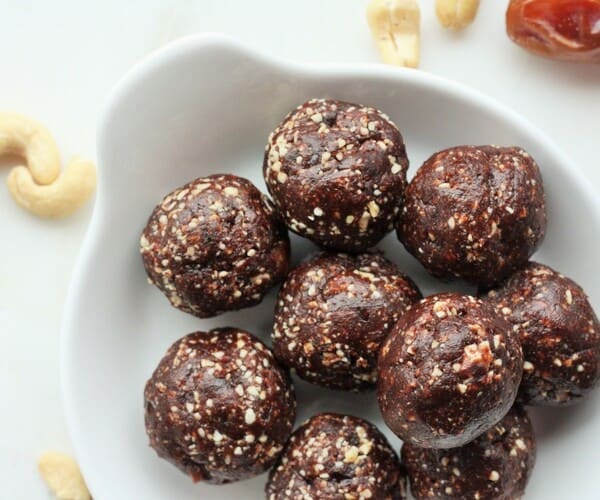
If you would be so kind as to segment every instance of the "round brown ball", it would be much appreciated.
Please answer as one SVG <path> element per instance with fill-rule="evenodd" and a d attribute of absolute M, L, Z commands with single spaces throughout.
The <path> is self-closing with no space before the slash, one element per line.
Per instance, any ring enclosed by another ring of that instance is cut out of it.
<path fill-rule="evenodd" d="M 406 498 L 406 473 L 400 464 L 394 451 L 384 436 L 374 425 L 360 418 L 332 413 L 322 413 L 311 418 L 296 430 L 292 435 L 275 467 L 271 471 L 266 488 L 267 500 L 293 500 L 316 499 L 324 500 L 355 499 L 399 500 Z"/>
<path fill-rule="evenodd" d="M 395 434 L 405 441 L 426 448 L 448 448 L 461 446 L 472 440 L 496 423 L 508 412 L 515 400 L 522 373 L 523 357 L 518 339 L 512 335 L 510 325 L 495 313 L 491 306 L 476 298 L 452 293 L 446 293 L 427 297 L 413 306 L 399 320 L 382 346 L 378 362 L 379 374 L 377 388 L 379 405 L 385 422 Z"/>
<path fill-rule="evenodd" d="M 600 324 L 585 293 L 578 284 L 547 266 L 532 261 L 527 267 L 517 272 L 487 296 L 498 312 L 506 318 L 521 340 L 524 357 L 524 370 L 518 398 L 524 403 L 538 405 L 567 405 L 580 401 L 600 380 Z"/>
<path fill-rule="evenodd" d="M 373 388 L 377 376 L 377 354 L 381 344 L 394 324 L 412 303 L 420 299 L 421 295 L 415 284 L 380 253 L 366 253 L 355 255 L 321 253 L 304 262 L 291 271 L 279 292 L 272 337 L 274 354 L 281 363 L 295 370 L 300 377 L 310 382 L 334 389 L 357 390 Z"/>
<path fill-rule="evenodd" d="M 404 207 L 398 220 L 397 233 L 404 246 L 434 276 L 445 279 L 459 277 L 483 287 L 490 287 L 524 265 L 543 240 L 546 226 L 545 201 L 541 175 L 538 166 L 532 157 L 521 148 L 486 146 L 459 146 L 436 153 L 423 164 L 407 188 Z"/>
<path fill-rule="evenodd" d="M 532 425 L 525 411 L 520 407 L 516 406 L 498 423 L 472 442 L 461 447 L 449 449 L 424 449 L 406 442 L 402 448 L 402 459 L 408 471 L 412 493 L 416 500 L 435 498 L 441 500 L 452 499 L 505 500 L 516 500 L 523 495 L 535 463 L 536 453 L 536 444 Z"/>
<path fill-rule="evenodd" d="M 386 234 L 392 230 L 404 194 L 408 164 L 403 138 L 397 127 L 387 115 L 374 108 L 331 99 L 312 99 L 299 106 L 288 115 L 269 137 L 263 164 L 265 182 L 276 206 L 290 229 L 326 249 L 359 253 L 374 245 Z"/>
<path fill-rule="evenodd" d="M 294 391 L 288 374 L 278 366 L 270 350 L 250 333 L 234 328 L 224 328 L 189 334 L 173 344 L 162 359 L 145 387 L 145 423 L 151 446 L 159 456 L 167 460 L 196 481 L 220 484 L 236 481 L 260 474 L 272 466 L 290 435 L 294 423 L 296 407 Z"/>
<path fill-rule="evenodd" d="M 141 236 L 141 254 L 150 282 L 156 285 L 167 297 L 173 306 L 202 318 L 214 316 L 226 311 L 236 310 L 258 304 L 269 289 L 284 278 L 289 265 L 290 247 L 286 227 L 274 212 L 271 202 L 248 180 L 232 175 L 214 175 L 197 179 L 168 194 L 154 210 Z"/>

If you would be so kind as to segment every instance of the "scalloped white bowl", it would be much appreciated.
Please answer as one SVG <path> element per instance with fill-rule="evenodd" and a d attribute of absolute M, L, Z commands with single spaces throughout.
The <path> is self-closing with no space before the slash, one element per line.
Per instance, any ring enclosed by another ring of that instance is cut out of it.
<path fill-rule="evenodd" d="M 147 284 L 138 249 L 139 234 L 155 204 L 170 190 L 196 177 L 219 172 L 231 172 L 248 177 L 264 190 L 261 172 L 262 156 L 268 134 L 289 110 L 309 97 L 332 97 L 373 105 L 387 112 L 399 126 L 406 140 L 412 171 L 433 152 L 452 145 L 489 143 L 524 146 L 539 161 L 547 191 L 549 224 L 547 238 L 536 259 L 556 267 L 582 284 L 597 307 L 600 303 L 597 250 L 600 237 L 600 200 L 566 156 L 548 139 L 516 113 L 471 89 L 419 71 L 398 69 L 377 65 L 305 65 L 267 57 L 219 35 L 204 35 L 182 39 L 149 56 L 130 71 L 112 92 L 98 128 L 99 186 L 94 214 L 74 275 L 64 315 L 61 350 L 63 398 L 67 420 L 79 463 L 96 500 L 139 499 L 262 498 L 266 475 L 223 487 L 193 483 L 149 448 L 143 425 L 143 386 L 171 342 L 192 331 L 227 325 L 241 326 L 268 341 L 275 295 L 271 293 L 260 306 L 202 321 L 172 308 L 158 290 Z M 539 446 L 537 464 L 526 494 L 526 499 L 600 499 L 598 468 L 600 461 L 600 390 L 581 405 L 566 409 L 532 410 Z M 319 411 L 338 411 L 364 416 L 380 426 L 397 450 L 400 443 L 382 424 L 373 393 L 359 395 L 328 391 L 297 381 L 299 412 L 297 422 Z M 418 281 L 425 293 L 449 287 L 431 280 L 391 235 L 379 245 L 387 255 Z M 293 236 L 295 261 L 312 248 L 309 244 Z"/>

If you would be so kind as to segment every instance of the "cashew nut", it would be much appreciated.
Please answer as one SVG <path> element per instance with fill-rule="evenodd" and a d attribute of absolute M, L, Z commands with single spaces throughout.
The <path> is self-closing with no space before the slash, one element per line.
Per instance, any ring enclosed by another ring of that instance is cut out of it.
<path fill-rule="evenodd" d="M 61 453 L 53 452 L 48 452 L 39 457 L 38 464 L 39 471 L 49 488 L 58 500 L 91 500 L 91 495 L 87 487 L 76 462 L 69 456 Z"/>
<path fill-rule="evenodd" d="M 71 160 L 60 177 L 60 156 L 56 145 L 49 131 L 41 125 L 25 117 L 11 113 L 0 113 L 0 156 L 7 154 L 16 154 L 25 158 L 27 166 L 20 165 L 12 169 L 7 179 L 8 189 L 19 205 L 37 215 L 43 217 L 60 217 L 68 215 L 84 204 L 94 191 L 96 183 L 96 173 L 93 163 L 77 158 Z"/>
<path fill-rule="evenodd" d="M 0 113 L 0 156 L 7 154 L 18 155 L 25 159 L 35 181 L 40 184 L 48 184 L 52 182 L 58 177 L 60 170 L 60 155 L 56 144 L 51 134 L 46 128 L 30 119 L 14 113 Z"/>
<path fill-rule="evenodd" d="M 460 30 L 472 23 L 477 14 L 480 0 L 436 0 L 436 14 L 439 21 L 443 27 L 455 30 Z"/>
<path fill-rule="evenodd" d="M 48 185 L 42 185 L 36 184 L 31 172 L 28 168 L 21 166 L 15 167 L 10 173 L 7 180 L 9 190 L 18 204 L 36 215 L 49 218 L 66 216 L 73 212 L 84 204 L 94 191 L 96 184 L 96 171 L 92 162 L 75 157 L 67 166 L 61 176 L 55 181 Z"/>
<path fill-rule="evenodd" d="M 383 62 L 388 64 L 411 67 L 417 67 L 419 63 L 420 29 L 420 12 L 417 0 L 371 0 L 367 8 L 367 20 L 373 36 L 377 44 Z"/>

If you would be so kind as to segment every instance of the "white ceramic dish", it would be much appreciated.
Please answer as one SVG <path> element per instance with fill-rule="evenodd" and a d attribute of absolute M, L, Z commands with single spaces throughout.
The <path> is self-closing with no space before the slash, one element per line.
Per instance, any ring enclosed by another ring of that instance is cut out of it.
<path fill-rule="evenodd" d="M 260 55 L 225 37 L 207 35 L 183 39 L 150 56 L 129 72 L 112 93 L 99 126 L 99 187 L 93 219 L 75 272 L 66 308 L 62 338 L 62 380 L 65 411 L 78 459 L 95 499 L 105 500 L 133 499 L 262 498 L 266 475 L 244 482 L 221 487 L 193 483 L 149 449 L 143 425 L 142 387 L 168 346 L 181 336 L 195 330 L 226 325 L 242 326 L 267 340 L 270 334 L 273 293 L 259 307 L 202 321 L 171 308 L 157 289 L 147 285 L 138 250 L 139 234 L 153 206 L 170 190 L 196 177 L 217 172 L 231 172 L 248 177 L 264 190 L 261 172 L 262 157 L 267 136 L 290 108 L 315 95 L 371 104 L 386 111 L 401 128 L 407 144 L 412 172 L 430 153 L 451 145 L 489 143 L 524 146 L 540 162 L 545 182 L 550 220 L 545 244 L 535 258 L 556 267 L 581 283 L 598 309 L 600 302 L 597 257 L 600 229 L 600 200 L 564 154 L 535 128 L 513 112 L 477 92 L 422 72 L 377 66 L 321 66 L 301 65 Z M 600 390 L 581 405 L 561 410 L 532 411 L 539 442 L 538 461 L 525 498 L 529 499 L 600 499 L 597 465 L 600 461 Z M 297 423 L 314 413 L 331 410 L 361 415 L 377 423 L 398 450 L 399 442 L 382 424 L 373 394 L 358 395 L 327 391 L 299 382 L 297 388 L 299 411 Z M 429 278 L 391 235 L 379 246 L 420 284 L 425 293 L 445 288 Z M 295 261 L 310 249 L 310 245 L 293 237 Z"/>

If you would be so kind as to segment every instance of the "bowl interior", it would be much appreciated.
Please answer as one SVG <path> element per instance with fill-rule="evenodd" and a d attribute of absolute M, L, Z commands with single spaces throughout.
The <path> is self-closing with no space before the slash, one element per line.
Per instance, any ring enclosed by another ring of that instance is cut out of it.
<path fill-rule="evenodd" d="M 550 264 L 578 281 L 589 293 L 594 304 L 600 304 L 600 284 L 594 277 L 600 220 L 599 202 L 561 152 L 518 116 L 477 93 L 420 72 L 379 67 L 298 66 L 260 56 L 220 37 L 198 37 L 181 41 L 144 61 L 119 84 L 108 104 L 99 132 L 100 182 L 94 217 L 74 278 L 66 310 L 62 345 L 64 398 L 71 434 L 85 475 L 96 498 L 261 498 L 266 476 L 223 487 L 195 485 L 165 461 L 160 460 L 148 446 L 143 423 L 142 387 L 169 345 L 188 332 L 229 325 L 243 327 L 268 342 L 272 321 L 274 291 L 258 307 L 202 321 L 172 308 L 158 290 L 147 284 L 138 249 L 139 235 L 153 207 L 168 192 L 191 179 L 213 173 L 230 172 L 247 177 L 266 193 L 261 173 L 262 158 L 268 134 L 290 109 L 310 97 L 332 97 L 373 105 L 385 111 L 398 124 L 404 136 L 413 172 L 430 154 L 445 147 L 461 144 L 521 145 L 540 163 L 547 193 L 549 225 L 545 243 L 535 259 Z M 600 487 L 594 476 L 600 455 L 599 394 L 595 394 L 585 403 L 573 408 L 532 412 L 539 440 L 538 460 L 526 498 L 568 498 L 576 486 L 585 498 L 600 498 Z M 337 411 L 364 416 L 379 425 L 397 450 L 400 442 L 383 426 L 373 393 L 359 395 L 325 390 L 297 381 L 298 421 L 320 411 Z M 454 288 L 469 290 L 459 284 L 441 284 L 430 279 L 391 234 L 378 246 L 419 283 L 425 293 Z M 314 249 L 309 243 L 293 236 L 293 257 L 295 262 Z"/>

